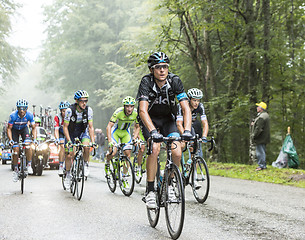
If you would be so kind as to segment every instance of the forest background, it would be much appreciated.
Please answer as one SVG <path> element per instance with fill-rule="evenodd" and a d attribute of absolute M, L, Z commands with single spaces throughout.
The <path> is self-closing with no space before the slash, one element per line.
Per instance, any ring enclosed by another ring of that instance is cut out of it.
<path fill-rule="evenodd" d="M 256 115 L 256 103 L 262 101 L 267 103 L 271 121 L 271 142 L 267 147 L 267 160 L 269 164 L 276 159 L 286 135 L 287 127 L 291 126 L 291 134 L 300 159 L 301 167 L 305 168 L 304 154 L 305 108 L 304 80 L 305 74 L 304 49 L 305 27 L 305 3 L 300 0 L 206 0 L 135 0 L 131 1 L 119 0 L 54 0 L 52 4 L 44 7 L 45 22 L 47 37 L 35 69 L 39 68 L 42 77 L 35 87 L 44 90 L 49 97 L 56 93 L 63 99 L 73 102 L 73 92 L 79 89 L 86 89 L 90 95 L 90 104 L 94 111 L 94 127 L 105 128 L 113 111 L 120 106 L 122 98 L 128 95 L 135 96 L 142 76 L 148 73 L 146 62 L 149 55 L 156 51 L 163 51 L 171 58 L 170 71 L 180 76 L 186 90 L 193 87 L 202 89 L 204 96 L 203 100 L 210 127 L 209 136 L 214 136 L 218 147 L 213 156 L 214 161 L 252 164 L 249 148 L 250 123 Z M 12 83 L 20 66 L 24 63 L 22 51 L 10 45 L 6 40 L 11 31 L 11 18 L 18 10 L 18 5 L 10 0 L 0 0 L 0 96 L 5 90 L 5 86 Z"/>

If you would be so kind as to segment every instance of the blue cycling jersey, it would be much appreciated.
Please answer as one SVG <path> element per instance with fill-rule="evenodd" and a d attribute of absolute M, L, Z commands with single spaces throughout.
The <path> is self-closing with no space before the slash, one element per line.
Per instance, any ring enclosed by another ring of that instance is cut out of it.
<path fill-rule="evenodd" d="M 8 124 L 13 126 L 13 129 L 20 130 L 25 129 L 23 128 L 27 127 L 27 123 L 30 122 L 31 124 L 35 124 L 34 118 L 32 113 L 30 112 L 28 110 L 23 118 L 20 118 L 18 114 L 18 110 L 17 110 L 13 112 L 12 112 L 9 118 L 9 120 Z"/>

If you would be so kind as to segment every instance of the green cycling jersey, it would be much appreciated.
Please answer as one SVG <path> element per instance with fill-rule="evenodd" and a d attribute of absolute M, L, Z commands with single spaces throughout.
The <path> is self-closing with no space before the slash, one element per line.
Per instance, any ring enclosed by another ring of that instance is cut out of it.
<path fill-rule="evenodd" d="M 116 123 L 115 124 L 114 128 L 116 129 L 125 130 L 129 131 L 131 124 L 135 122 L 137 124 L 138 124 L 137 115 L 138 115 L 136 110 L 134 109 L 132 113 L 128 116 L 126 116 L 124 111 L 124 107 L 120 107 L 115 111 L 110 119 L 110 122 Z"/>

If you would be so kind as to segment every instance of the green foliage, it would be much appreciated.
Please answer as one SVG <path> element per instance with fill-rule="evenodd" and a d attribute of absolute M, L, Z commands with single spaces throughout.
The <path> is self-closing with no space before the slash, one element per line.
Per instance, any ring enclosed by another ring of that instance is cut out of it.
<path fill-rule="evenodd" d="M 0 95 L 3 90 L 5 85 L 6 85 L 8 81 L 12 81 L 14 76 L 16 75 L 16 70 L 18 66 L 22 63 L 21 50 L 13 46 L 8 43 L 7 39 L 11 32 L 11 18 L 14 14 L 16 10 L 19 6 L 12 1 L 6 0 L 0 0 Z"/>
<path fill-rule="evenodd" d="M 305 170 L 286 169 L 282 169 L 274 168 L 268 165 L 266 170 L 260 171 L 255 171 L 256 166 L 244 165 L 245 164 L 224 163 L 208 162 L 209 171 L 210 175 L 212 175 L 242 179 L 249 180 L 287 185 L 305 188 Z"/>

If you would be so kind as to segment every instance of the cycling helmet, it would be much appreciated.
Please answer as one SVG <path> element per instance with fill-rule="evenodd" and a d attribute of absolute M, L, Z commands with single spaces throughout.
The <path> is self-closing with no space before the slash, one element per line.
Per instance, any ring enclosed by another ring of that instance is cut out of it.
<path fill-rule="evenodd" d="M 60 102 L 59 107 L 60 111 L 62 109 L 67 109 L 70 105 L 71 104 L 67 101 L 62 101 L 63 102 Z"/>
<path fill-rule="evenodd" d="M 148 67 L 150 68 L 155 65 L 159 63 L 168 63 L 169 65 L 170 61 L 168 57 L 165 53 L 161 52 L 156 52 L 152 54 L 148 59 L 147 64 L 148 62 Z"/>
<path fill-rule="evenodd" d="M 77 100 L 81 98 L 89 98 L 89 94 L 84 90 L 79 90 L 75 92 L 74 99 Z"/>
<path fill-rule="evenodd" d="M 189 89 L 187 93 L 189 98 L 201 99 L 203 96 L 203 94 L 201 90 L 196 88 L 191 88 L 193 89 Z"/>
<path fill-rule="evenodd" d="M 122 101 L 123 105 L 135 105 L 136 103 L 134 98 L 130 96 L 125 97 Z"/>
<path fill-rule="evenodd" d="M 35 123 L 41 123 L 41 119 L 39 117 L 35 117 L 34 119 Z"/>
<path fill-rule="evenodd" d="M 24 107 L 28 108 L 28 102 L 24 99 L 19 99 L 16 104 L 17 108 L 20 107 Z"/>

